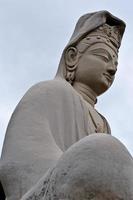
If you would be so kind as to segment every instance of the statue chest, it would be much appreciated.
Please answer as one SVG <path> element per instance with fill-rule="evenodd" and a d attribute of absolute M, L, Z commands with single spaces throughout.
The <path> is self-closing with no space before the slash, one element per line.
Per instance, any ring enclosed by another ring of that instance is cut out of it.
<path fill-rule="evenodd" d="M 106 133 L 107 128 L 106 125 L 105 121 L 97 111 L 89 104 L 87 104 L 88 118 L 88 132 L 89 134 L 94 133 Z"/>

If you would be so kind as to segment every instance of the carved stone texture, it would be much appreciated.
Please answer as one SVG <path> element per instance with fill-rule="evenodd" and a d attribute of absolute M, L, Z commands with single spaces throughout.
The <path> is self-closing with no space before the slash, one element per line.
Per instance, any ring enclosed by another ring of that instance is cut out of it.
<path fill-rule="evenodd" d="M 111 134 L 110 128 L 106 119 L 96 111 L 95 106 L 97 101 L 97 97 L 108 90 L 112 84 L 114 80 L 118 62 L 118 51 L 124 31 L 125 25 L 123 21 L 115 17 L 107 11 L 100 11 L 94 13 L 86 14 L 80 18 L 76 26 L 73 34 L 68 44 L 64 50 L 62 55 L 57 74 L 54 80 L 39 83 L 34 86 L 26 93 L 17 106 L 12 116 L 7 129 L 0 164 L 0 181 L 4 189 L 7 200 L 18 200 L 38 182 L 50 168 L 53 168 L 58 161 L 62 154 L 74 144 L 83 138 L 94 133 L 105 134 Z M 80 174 L 80 166 L 76 174 L 83 180 Z M 55 194 L 50 191 L 50 195 Z M 37 199 L 42 197 L 33 197 Z M 103 177 L 99 177 L 100 181 Z M 100 163 L 94 163 L 97 165 Z M 44 194 L 44 188 L 42 194 Z"/>
<path fill-rule="evenodd" d="M 48 175 L 48 177 L 44 177 L 30 192 L 30 193 L 24 196 L 21 200 L 72 200 L 133 200 L 133 159 L 129 153 L 124 145 L 117 139 L 110 135 L 104 134 L 92 134 L 91 136 L 87 136 L 75 144 L 70 147 L 62 156 L 55 167 Z"/>

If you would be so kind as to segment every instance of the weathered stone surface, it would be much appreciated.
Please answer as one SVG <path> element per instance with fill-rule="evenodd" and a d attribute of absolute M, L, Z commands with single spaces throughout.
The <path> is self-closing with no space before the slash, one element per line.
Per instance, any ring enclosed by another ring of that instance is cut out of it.
<path fill-rule="evenodd" d="M 95 181 L 96 179 L 98 184 L 99 179 L 105 183 L 102 168 L 97 180 L 94 174 L 91 178 L 91 172 L 99 169 L 93 165 L 88 168 L 81 161 L 85 162 L 86 154 L 84 154 L 85 149 L 80 148 L 79 155 L 82 154 L 80 160 L 69 160 L 65 151 L 70 148 L 70 152 L 74 153 L 71 146 L 86 136 L 89 143 L 89 135 L 96 133 L 105 134 L 111 134 L 109 125 L 106 119 L 94 109 L 97 101 L 97 97 L 108 90 L 114 81 L 115 75 L 117 69 L 118 53 L 125 27 L 124 22 L 105 11 L 100 11 L 82 16 L 79 20 L 72 36 L 62 55 L 57 74 L 54 80 L 39 83 L 32 87 L 23 97 L 16 108 L 12 116 L 8 126 L 2 152 L 2 157 L 0 163 L 0 180 L 4 189 L 7 200 L 18 200 L 28 191 L 45 175 L 48 170 L 53 168 L 57 164 L 57 168 L 54 169 L 51 175 L 47 175 L 46 182 L 44 177 L 44 181 L 40 189 L 35 191 L 31 199 L 48 198 L 56 199 L 55 192 L 58 198 L 62 198 L 60 191 L 60 187 L 68 199 L 73 199 L 75 194 L 79 198 L 93 198 L 84 196 L 91 190 L 86 189 L 87 193 L 85 191 L 85 187 L 81 188 L 81 193 L 78 194 L 78 189 L 84 182 L 86 186 L 90 179 L 96 188 L 99 188 Z M 76 174 L 77 179 L 74 178 L 74 173 L 72 172 L 73 180 L 70 179 L 71 175 L 69 169 L 67 172 L 68 178 L 66 183 L 62 182 L 62 178 L 58 180 L 55 174 L 59 174 L 58 167 L 62 163 L 66 163 L 63 169 L 67 169 L 67 165 L 66 160 L 57 162 L 63 153 L 63 157 L 77 169 Z M 95 166 L 101 167 L 99 163 L 103 162 L 103 157 L 99 157 L 99 159 L 95 160 Z M 93 153 L 89 153 L 89 159 L 97 156 Z M 114 176 L 112 181 L 118 181 Z M 127 189 L 123 192 L 128 191 L 129 187 L 128 183 Z M 75 187 L 73 192 L 70 186 Z M 109 184 L 113 183 L 108 178 Z M 85 170 L 91 170 L 88 174 Z M 78 155 L 76 151 L 74 155 Z M 45 194 L 49 191 L 49 195 Z M 105 184 L 105 188 L 108 186 Z M 107 164 L 106 162 L 105 169 Z"/>
<path fill-rule="evenodd" d="M 29 194 L 22 198 L 22 200 L 57 200 L 122 200 L 133 200 L 133 158 L 129 153 L 124 145 L 117 139 L 110 135 L 104 134 L 94 134 L 86 137 L 75 144 L 66 151 L 60 159 L 54 169 L 45 177 L 33 188 Z"/>

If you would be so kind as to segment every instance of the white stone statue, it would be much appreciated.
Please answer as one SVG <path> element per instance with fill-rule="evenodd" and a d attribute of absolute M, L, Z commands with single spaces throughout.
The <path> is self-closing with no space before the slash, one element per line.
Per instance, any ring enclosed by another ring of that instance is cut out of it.
<path fill-rule="evenodd" d="M 92 137 L 91 134 L 95 133 L 98 140 L 106 135 L 109 140 L 113 140 L 108 123 L 102 115 L 96 111 L 95 104 L 97 101 L 97 97 L 109 89 L 113 82 L 117 70 L 118 58 L 118 51 L 124 31 L 125 25 L 123 21 L 115 17 L 106 11 L 101 11 L 82 16 L 79 20 L 72 36 L 62 55 L 57 74 L 54 80 L 42 82 L 35 85 L 26 93 L 17 106 L 12 116 L 8 126 L 3 147 L 0 165 L 0 180 L 7 200 L 19 200 L 33 187 L 32 191 L 38 192 L 38 187 L 42 187 L 40 181 L 44 181 L 50 176 L 49 173 L 56 172 L 52 169 L 62 162 L 58 160 L 62 155 L 65 160 L 66 150 L 71 151 L 72 145 L 75 144 L 74 148 L 81 145 L 81 160 L 78 164 L 77 178 L 86 172 L 82 166 L 84 163 L 84 156 L 89 160 L 94 157 L 90 150 L 88 157 L 84 152 L 84 143 L 76 143 L 80 140 L 83 141 L 91 147 L 90 141 Z M 104 169 L 104 157 L 99 158 L 97 162 L 95 159 L 96 171 L 96 175 L 100 161 Z M 38 193 L 38 197 L 31 195 L 28 200 L 35 199 L 49 199 L 43 194 L 40 198 Z M 85 178 L 86 183 L 91 173 L 90 166 L 88 166 L 89 173 Z M 79 194 L 75 199 L 85 200 Z M 52 196 L 50 199 L 54 200 L 59 198 L 64 199 L 60 196 L 57 198 Z M 81 183 L 80 189 L 77 185 L 77 190 L 84 190 Z M 123 196 L 124 193 L 121 193 L 122 197 L 126 200 L 128 196 Z M 109 184 L 113 184 L 117 179 L 113 179 Z M 103 179 L 103 185 L 106 185 L 105 179 Z M 70 196 L 70 198 L 65 198 L 72 200 L 74 196 Z M 56 186 L 62 182 L 58 180 Z M 72 160 L 66 157 L 71 164 Z M 63 190 L 69 192 L 72 190 L 68 189 Z M 97 151 L 96 157 L 101 153 Z M 73 160 L 75 167 L 77 162 Z M 122 176 L 126 176 L 123 171 Z M 130 157 L 128 153 L 126 157 Z M 68 177 L 72 176 L 68 173 Z M 102 180 L 101 176 L 98 180 Z M 93 151 L 96 146 L 93 146 Z M 95 199 L 88 197 L 88 199 Z M 129 184 L 129 179 L 127 178 Z"/>

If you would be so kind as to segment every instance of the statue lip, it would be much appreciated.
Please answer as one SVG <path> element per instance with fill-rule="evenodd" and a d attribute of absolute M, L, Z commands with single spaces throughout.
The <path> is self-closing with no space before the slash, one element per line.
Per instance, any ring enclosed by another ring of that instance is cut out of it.
<path fill-rule="evenodd" d="M 111 76 L 107 73 L 102 74 L 110 81 L 112 81 L 112 76 Z"/>

